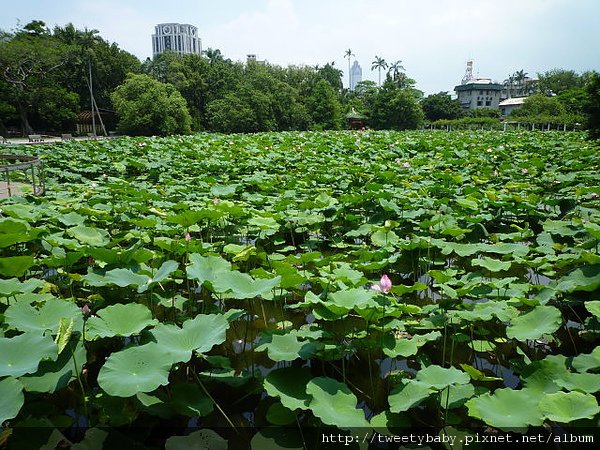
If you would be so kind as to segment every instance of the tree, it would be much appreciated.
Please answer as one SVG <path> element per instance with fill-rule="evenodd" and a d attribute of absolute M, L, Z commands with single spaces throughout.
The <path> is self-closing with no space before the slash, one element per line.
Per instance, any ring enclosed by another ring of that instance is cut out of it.
<path fill-rule="evenodd" d="M 173 85 L 159 82 L 144 74 L 130 74 L 122 85 L 117 88 L 112 95 L 112 100 L 119 119 L 118 129 L 121 133 L 137 135 L 151 135 L 155 134 L 164 135 L 190 133 L 191 119 L 185 101 Z"/>
<path fill-rule="evenodd" d="M 375 59 L 372 63 L 371 71 L 372 69 L 372 71 L 376 69 L 378 70 L 379 78 L 379 86 L 381 86 L 381 70 L 383 69 L 385 70 L 388 66 L 386 62 L 383 58 L 376 56 L 375 55 Z"/>
<path fill-rule="evenodd" d="M 511 112 L 511 116 L 560 116 L 565 114 L 565 108 L 556 97 L 550 97 L 539 94 L 535 94 L 526 98 L 523 103 L 522 107 Z"/>
<path fill-rule="evenodd" d="M 341 109 L 338 96 L 330 84 L 324 80 L 319 80 L 315 86 L 308 102 L 309 109 L 315 128 L 320 129 L 339 129 L 341 125 Z"/>
<path fill-rule="evenodd" d="M 452 100 L 448 92 L 441 92 L 429 95 L 421 101 L 421 105 L 426 118 L 431 122 L 443 119 L 451 120 L 460 118 L 463 114 L 463 111 L 460 102 L 456 99 Z"/>
<path fill-rule="evenodd" d="M 338 93 L 342 91 L 343 87 L 342 78 L 343 72 L 340 70 L 335 68 L 335 62 L 331 62 L 320 68 L 317 71 L 318 76 L 322 79 L 328 82 L 333 89 Z"/>
<path fill-rule="evenodd" d="M 397 84 L 399 88 L 407 87 L 407 77 L 403 70 L 405 70 L 401 63 L 402 63 L 401 59 L 389 64 L 388 71 L 388 75 L 392 76 L 392 80 Z"/>
<path fill-rule="evenodd" d="M 585 85 L 585 80 L 583 76 L 578 75 L 575 71 L 560 69 L 553 69 L 542 73 L 538 73 L 538 88 L 540 93 L 548 95 L 556 94 L 557 95 L 567 90 L 580 88 Z"/>
<path fill-rule="evenodd" d="M 585 111 L 588 116 L 587 121 L 587 125 L 589 132 L 589 137 L 592 139 L 600 139 L 600 74 L 594 73 L 589 76 L 589 80 L 586 86 L 586 90 L 588 95 L 588 99 L 585 106 Z"/>
<path fill-rule="evenodd" d="M 356 56 L 352 53 L 352 50 L 351 49 L 347 49 L 344 55 L 344 58 L 348 58 L 348 77 L 349 81 L 348 85 L 348 89 L 351 90 L 351 60 L 352 56 Z"/>
<path fill-rule="evenodd" d="M 414 93 L 409 89 L 399 89 L 392 80 L 388 77 L 376 96 L 370 116 L 370 122 L 375 128 L 386 129 L 396 129 L 400 130 L 417 128 L 422 124 L 424 117 L 423 111 Z"/>
<path fill-rule="evenodd" d="M 13 35 L 7 35 L 0 43 L 0 73 L 2 77 L 2 81 L 9 89 L 0 89 L 8 94 L 5 101 L 14 107 L 18 113 L 23 134 L 33 134 L 33 128 L 29 120 L 44 100 L 43 94 L 59 85 L 60 77 L 55 77 L 57 70 L 68 61 L 69 49 L 59 41 L 50 36 L 48 31 L 44 28 L 45 24 L 35 20 Z"/>

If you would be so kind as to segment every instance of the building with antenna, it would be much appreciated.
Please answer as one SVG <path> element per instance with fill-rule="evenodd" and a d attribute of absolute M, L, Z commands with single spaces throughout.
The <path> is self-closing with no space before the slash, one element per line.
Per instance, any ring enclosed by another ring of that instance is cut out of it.
<path fill-rule="evenodd" d="M 201 40 L 198 36 L 198 28 L 190 24 L 168 23 L 162 23 L 155 26 L 155 32 L 152 36 L 153 57 L 165 51 L 173 51 L 182 54 L 202 54 Z"/>
<path fill-rule="evenodd" d="M 487 78 L 475 78 L 473 75 L 473 60 L 467 61 L 466 71 L 461 84 L 454 88 L 463 109 L 468 110 L 483 108 L 498 108 L 503 87 L 501 84 L 492 82 L 492 80 Z"/>

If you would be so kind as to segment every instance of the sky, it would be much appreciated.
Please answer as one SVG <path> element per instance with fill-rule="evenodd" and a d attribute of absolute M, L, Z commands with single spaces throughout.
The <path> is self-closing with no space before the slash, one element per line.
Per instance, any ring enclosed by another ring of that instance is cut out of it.
<path fill-rule="evenodd" d="M 3 0 L 0 29 L 12 30 L 33 20 L 42 20 L 50 27 L 72 23 L 79 28 L 97 29 L 102 37 L 143 60 L 152 56 L 151 36 L 157 24 L 170 22 L 187 23 L 198 26 L 203 48 L 219 49 L 228 59 L 245 61 L 247 54 L 256 54 L 258 59 L 281 65 L 322 65 L 332 62 L 344 72 L 344 84 L 348 83 L 348 59 L 343 57 L 347 49 L 351 49 L 362 69 L 363 79 L 377 80 L 377 71 L 370 70 L 375 56 L 383 57 L 388 63 L 401 60 L 408 76 L 416 80 L 416 87 L 428 94 L 453 90 L 465 74 L 466 60 L 474 60 L 474 75 L 500 82 L 516 71 L 523 70 L 531 76 L 556 68 L 582 71 L 591 70 L 600 71 L 600 0 L 264 0 L 91 0 L 27 0 L 15 1 Z"/>

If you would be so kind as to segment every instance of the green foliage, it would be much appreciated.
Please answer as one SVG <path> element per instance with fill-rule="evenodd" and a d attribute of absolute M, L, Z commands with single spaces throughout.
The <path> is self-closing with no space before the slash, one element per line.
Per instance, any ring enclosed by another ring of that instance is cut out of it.
<path fill-rule="evenodd" d="M 119 131 L 126 134 L 143 135 L 161 134 L 161 135 L 190 133 L 191 120 L 185 100 L 173 85 L 162 83 L 142 74 L 138 75 L 132 74 L 127 77 L 125 82 L 116 89 L 112 95 L 112 100 L 116 111 L 119 117 L 118 127 Z"/>
<path fill-rule="evenodd" d="M 526 116 L 539 116 L 543 115 L 552 116 L 560 116 L 566 112 L 564 107 L 561 103 L 558 98 L 545 96 L 545 95 L 536 94 L 528 97 L 524 101 L 522 107 L 511 112 L 511 116 L 517 117 Z"/>
<path fill-rule="evenodd" d="M 459 101 L 457 100 L 452 100 L 450 96 L 447 92 L 441 92 L 436 94 L 432 94 L 428 96 L 421 101 L 421 106 L 425 115 L 425 118 L 430 121 L 434 121 L 442 119 L 458 119 L 463 115 L 463 111 Z"/>
<path fill-rule="evenodd" d="M 370 123 L 373 127 L 381 129 L 394 129 L 399 130 L 414 129 L 420 126 L 424 119 L 424 114 L 420 104 L 414 94 L 408 89 L 401 89 L 388 78 L 379 91 L 374 101 L 373 107 L 370 116 Z"/>
<path fill-rule="evenodd" d="M 336 93 L 334 89 L 328 81 L 322 79 L 317 82 L 312 91 L 308 103 L 308 110 L 312 119 L 313 127 L 320 130 L 331 129 L 339 129 L 341 126 L 341 107 Z"/>
<path fill-rule="evenodd" d="M 588 100 L 585 106 L 585 110 L 588 116 L 587 127 L 589 130 L 589 136 L 593 139 L 600 139 L 600 73 L 594 73 L 590 78 L 589 82 L 586 86 L 586 91 L 588 96 Z"/>
<path fill-rule="evenodd" d="M 501 114 L 499 109 L 495 108 L 477 108 L 468 111 L 468 118 L 490 118 L 499 119 Z"/>

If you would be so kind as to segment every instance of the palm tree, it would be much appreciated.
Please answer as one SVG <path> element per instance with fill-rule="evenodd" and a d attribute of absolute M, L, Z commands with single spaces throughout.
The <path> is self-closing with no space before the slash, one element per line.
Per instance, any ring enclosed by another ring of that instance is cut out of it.
<path fill-rule="evenodd" d="M 389 66 L 388 65 L 384 59 L 380 57 L 376 56 L 375 55 L 375 59 L 372 63 L 371 71 L 372 70 L 378 69 L 379 77 L 379 86 L 381 86 L 381 69 L 385 69 Z"/>
<path fill-rule="evenodd" d="M 389 65 L 388 72 L 388 74 L 391 74 L 394 81 L 397 82 L 399 81 L 401 77 L 400 76 L 401 72 L 405 70 L 405 68 L 401 65 L 402 61 L 401 60 L 397 60 Z"/>
<path fill-rule="evenodd" d="M 513 74 L 514 81 L 517 83 L 518 91 L 516 92 L 522 96 L 523 94 L 524 96 L 525 90 L 525 81 L 527 78 L 528 73 L 524 72 L 523 68 Z"/>
<path fill-rule="evenodd" d="M 507 92 L 507 97 L 510 98 L 511 98 L 513 83 L 514 85 L 515 78 L 513 74 L 512 74 L 505 80 L 504 80 L 503 84 Z"/>
<path fill-rule="evenodd" d="M 351 61 L 351 57 L 356 55 L 353 54 L 351 49 L 347 49 L 344 55 L 344 58 L 348 57 L 348 75 L 349 79 L 348 90 L 351 90 L 351 72 L 350 74 L 351 67 L 350 65 Z"/>

